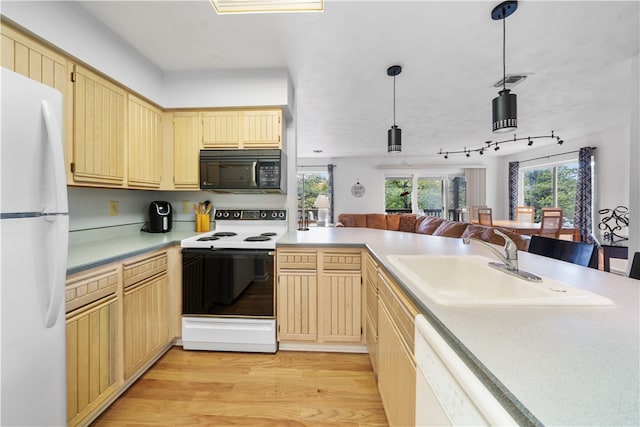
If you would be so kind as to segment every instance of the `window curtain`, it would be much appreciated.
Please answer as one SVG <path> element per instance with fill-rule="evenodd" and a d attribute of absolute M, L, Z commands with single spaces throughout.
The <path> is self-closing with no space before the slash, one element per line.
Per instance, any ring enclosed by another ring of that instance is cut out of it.
<path fill-rule="evenodd" d="M 334 224 L 334 175 L 333 173 L 335 165 L 331 164 L 327 164 L 328 178 L 328 196 L 330 203 L 328 222 L 330 224 Z"/>
<path fill-rule="evenodd" d="M 486 205 L 486 169 L 482 168 L 467 168 L 465 171 L 467 207 L 471 208 L 473 206 Z"/>
<path fill-rule="evenodd" d="M 593 149 L 590 147 L 584 147 L 579 149 L 579 164 L 577 176 L 577 182 L 574 219 L 574 224 L 580 231 L 582 241 L 593 244 L 592 227 L 592 167 Z"/>
<path fill-rule="evenodd" d="M 509 191 L 509 220 L 515 220 L 516 216 L 516 210 L 518 203 L 518 189 L 519 167 L 519 161 L 509 162 L 509 175 L 508 179 Z"/>

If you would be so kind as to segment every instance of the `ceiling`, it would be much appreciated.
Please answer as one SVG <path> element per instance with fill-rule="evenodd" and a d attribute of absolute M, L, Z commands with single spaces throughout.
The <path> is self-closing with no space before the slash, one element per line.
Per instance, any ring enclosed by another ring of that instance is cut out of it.
<path fill-rule="evenodd" d="M 491 101 L 500 90 L 492 86 L 502 78 L 502 21 L 493 21 L 489 15 L 498 2 L 478 1 L 367 1 L 325 0 L 325 12 L 217 16 L 208 0 L 191 1 L 79 1 L 82 6 L 155 65 L 166 72 L 264 68 L 288 68 L 296 91 L 298 157 L 394 156 L 386 153 L 387 130 L 393 123 L 393 78 L 386 75 L 386 68 L 397 63 L 404 69 L 396 78 L 396 124 L 402 129 L 403 157 L 424 156 L 438 158 L 437 152 L 483 147 L 486 140 L 499 141 L 513 138 L 514 134 L 491 133 Z M 549 134 L 553 130 L 565 140 L 613 126 L 623 125 L 629 121 L 629 102 L 639 94 L 629 93 L 630 71 L 629 58 L 639 54 L 639 1 L 536 1 L 520 1 L 517 11 L 506 19 L 506 74 L 528 74 L 528 78 L 511 90 L 518 96 L 519 137 Z M 516 142 L 488 155 L 506 154 L 527 149 L 527 142 Z M 535 147 L 556 142 L 548 139 L 535 141 Z M 478 161 L 476 153 L 469 159 L 456 155 L 458 161 Z"/>

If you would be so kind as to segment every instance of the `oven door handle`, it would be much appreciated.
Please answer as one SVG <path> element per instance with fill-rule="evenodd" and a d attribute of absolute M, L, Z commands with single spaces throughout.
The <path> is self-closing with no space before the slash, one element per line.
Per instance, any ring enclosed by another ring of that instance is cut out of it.
<path fill-rule="evenodd" d="M 271 249 L 259 250 L 261 249 L 243 249 L 223 248 L 217 249 L 214 247 L 213 249 L 199 248 L 183 248 L 182 252 L 187 254 L 190 253 L 194 254 L 217 255 L 247 255 L 270 256 L 275 256 L 275 251 Z"/>

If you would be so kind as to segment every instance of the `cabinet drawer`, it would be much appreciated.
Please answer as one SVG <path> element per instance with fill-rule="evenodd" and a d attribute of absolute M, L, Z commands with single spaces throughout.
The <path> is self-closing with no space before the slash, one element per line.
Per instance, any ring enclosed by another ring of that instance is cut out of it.
<path fill-rule="evenodd" d="M 167 269 L 167 257 L 166 253 L 162 253 L 141 260 L 129 263 L 123 263 L 123 274 L 124 286 L 125 288 L 137 283 L 141 282 L 151 277 L 166 271 Z"/>
<path fill-rule="evenodd" d="M 359 251 L 325 251 L 322 256 L 323 270 L 353 271 L 360 271 L 361 267 L 361 252 Z"/>
<path fill-rule="evenodd" d="M 65 296 L 66 314 L 80 307 L 84 306 L 116 292 L 118 283 L 118 270 L 116 264 L 106 268 L 72 276 L 66 281 Z"/>
<path fill-rule="evenodd" d="M 378 289 L 378 294 L 381 302 L 389 312 L 409 350 L 413 353 L 414 345 L 414 319 L 418 311 L 407 299 L 402 296 L 394 283 L 384 272 L 380 271 L 379 274 L 380 281 Z"/>
<path fill-rule="evenodd" d="M 317 252 L 314 250 L 301 250 L 289 251 L 283 250 L 285 251 L 278 251 L 278 267 L 282 269 L 311 270 L 316 270 L 317 266 Z"/>

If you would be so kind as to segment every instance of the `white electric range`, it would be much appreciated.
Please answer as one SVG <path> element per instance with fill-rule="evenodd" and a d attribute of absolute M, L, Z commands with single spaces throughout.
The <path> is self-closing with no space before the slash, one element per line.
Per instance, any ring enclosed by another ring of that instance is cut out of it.
<path fill-rule="evenodd" d="M 275 266 L 274 259 L 276 241 L 288 230 L 287 213 L 286 209 L 219 209 L 214 211 L 215 230 L 181 240 L 183 262 L 182 340 L 184 349 L 223 351 L 277 352 L 275 308 Z"/>

